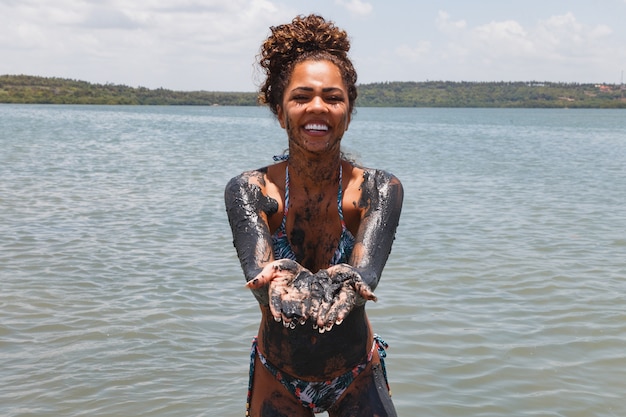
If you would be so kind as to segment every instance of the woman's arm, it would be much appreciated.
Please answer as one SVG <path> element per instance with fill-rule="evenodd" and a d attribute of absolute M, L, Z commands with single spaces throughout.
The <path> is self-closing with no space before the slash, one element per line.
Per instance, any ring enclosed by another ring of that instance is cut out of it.
<path fill-rule="evenodd" d="M 268 224 L 268 216 L 278 211 L 278 202 L 263 193 L 265 187 L 264 170 L 246 172 L 230 180 L 225 188 L 225 201 L 226 209 L 233 236 L 233 242 L 247 282 L 255 278 L 267 263 L 273 261 L 273 255 L 270 230 Z M 269 301 L 267 287 L 253 289 L 254 295 L 261 304 L 267 305 Z"/>
<path fill-rule="evenodd" d="M 399 179 L 383 171 L 365 170 L 359 203 L 362 214 L 354 248 L 348 264 L 335 265 L 321 271 L 317 275 L 326 273 L 329 277 L 331 285 L 325 287 L 331 290 L 322 291 L 323 296 L 312 299 L 311 314 L 320 330 L 331 330 L 334 324 L 340 324 L 355 306 L 363 305 L 368 300 L 377 301 L 372 291 L 378 284 L 383 269 L 389 256 L 399 220 L 403 199 L 403 189 Z"/>
<path fill-rule="evenodd" d="M 394 176 L 384 171 L 376 170 L 365 170 L 359 207 L 364 211 L 356 237 L 356 241 L 349 264 L 357 270 L 373 291 L 377 286 L 384 267 L 390 254 L 401 212 L 403 200 L 403 188 L 399 180 Z"/>
<path fill-rule="evenodd" d="M 294 261 L 286 259 L 274 260 L 271 237 L 268 221 L 269 216 L 277 212 L 278 204 L 276 200 L 264 194 L 265 187 L 264 170 L 245 172 L 230 180 L 226 187 L 225 194 L 226 209 L 233 236 L 233 241 L 249 288 L 262 305 L 269 305 L 275 320 L 280 321 L 287 327 L 295 327 L 296 322 L 304 322 L 308 318 L 311 301 L 311 285 L 315 280 L 313 274 Z"/>

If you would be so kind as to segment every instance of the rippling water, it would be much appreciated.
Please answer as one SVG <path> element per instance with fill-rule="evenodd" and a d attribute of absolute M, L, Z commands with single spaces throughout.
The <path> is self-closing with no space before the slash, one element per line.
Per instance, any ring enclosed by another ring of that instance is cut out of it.
<path fill-rule="evenodd" d="M 223 205 L 223 187 L 228 179 L 241 171 L 271 163 L 271 156 L 286 148 L 284 134 L 265 109 L 209 107 L 0 106 L 0 416 L 243 416 L 247 381 L 249 345 L 260 316 L 253 297 L 243 287 L 243 279 L 232 245 Z M 626 416 L 626 115 L 622 110 L 360 109 L 343 141 L 347 150 L 366 165 L 389 169 L 405 183 L 405 205 L 394 249 L 377 292 L 380 301 L 367 307 L 374 327 L 390 344 L 388 366 L 394 401 L 401 416 Z"/>

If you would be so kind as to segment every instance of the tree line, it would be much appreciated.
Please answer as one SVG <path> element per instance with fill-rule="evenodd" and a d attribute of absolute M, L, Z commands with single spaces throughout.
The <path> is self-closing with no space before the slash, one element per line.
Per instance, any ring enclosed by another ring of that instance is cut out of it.
<path fill-rule="evenodd" d="M 626 92 L 621 85 L 541 82 L 458 82 L 428 81 L 426 82 L 394 82 L 367 84 L 359 87 L 360 105 L 375 106 L 421 107 L 499 107 L 522 108 L 626 108 Z"/>
<path fill-rule="evenodd" d="M 390 82 L 363 84 L 358 86 L 357 106 L 362 107 L 499 107 L 522 108 L 626 108 L 626 93 L 624 86 L 613 84 L 595 84 L 536 82 L 468 82 L 426 81 L 422 82 Z M 0 80 L 0 103 L 134 105 L 192 105 L 257 106 L 257 94 L 252 92 L 175 91 L 161 88 L 153 89 L 112 84 L 96 84 L 83 81 L 51 77 L 42 77 L 23 75 L 1 75 Z"/>
<path fill-rule="evenodd" d="M 2 75 L 0 79 L 0 103 L 59 104 L 88 104 L 111 105 L 230 105 L 234 106 L 247 105 L 255 105 L 257 95 L 249 93 L 196 91 L 192 92 L 175 91 L 161 88 L 153 89 L 112 84 L 96 84 L 77 80 L 19 75 Z"/>

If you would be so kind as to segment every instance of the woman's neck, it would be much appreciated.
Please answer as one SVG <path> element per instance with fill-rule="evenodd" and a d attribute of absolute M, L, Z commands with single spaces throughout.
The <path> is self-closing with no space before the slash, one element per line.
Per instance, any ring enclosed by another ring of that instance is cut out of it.
<path fill-rule="evenodd" d="M 329 186 L 336 186 L 338 180 L 341 161 L 340 154 L 332 155 L 327 155 L 317 158 L 305 158 L 290 154 L 288 161 L 290 181 L 305 186 L 309 189 L 320 189 Z"/>

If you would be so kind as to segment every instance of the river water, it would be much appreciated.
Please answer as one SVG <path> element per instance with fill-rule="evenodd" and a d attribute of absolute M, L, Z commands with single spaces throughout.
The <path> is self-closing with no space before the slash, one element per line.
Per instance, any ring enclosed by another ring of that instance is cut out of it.
<path fill-rule="evenodd" d="M 286 146 L 285 135 L 266 109 L 242 107 L 165 107 L 0 105 L 0 416 L 243 416 L 247 385 L 249 348 L 260 317 L 254 298 L 245 288 L 224 210 L 223 190 L 228 179 L 244 170 L 269 164 Z M 395 404 L 400 416 L 625 416 L 626 410 L 626 112 L 617 110 L 441 109 L 359 109 L 344 139 L 345 150 L 364 165 L 389 170 L 399 177 L 405 186 L 405 202 L 395 245 L 377 291 L 379 302 L 367 304 L 374 329 L 389 343 L 387 366 Z"/>

